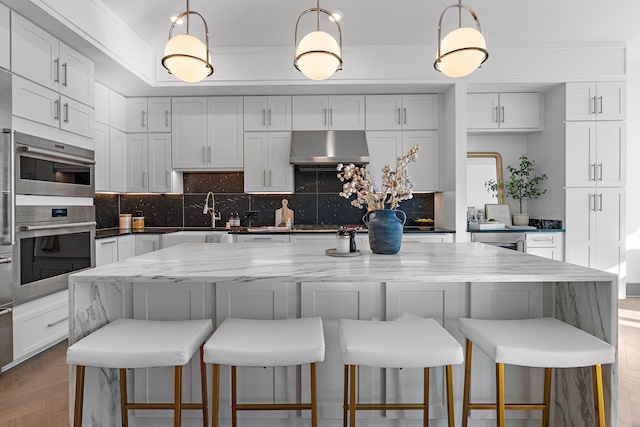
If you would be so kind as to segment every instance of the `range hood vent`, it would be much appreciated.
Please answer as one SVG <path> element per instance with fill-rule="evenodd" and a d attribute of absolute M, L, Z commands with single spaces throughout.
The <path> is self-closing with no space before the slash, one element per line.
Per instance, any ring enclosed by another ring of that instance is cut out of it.
<path fill-rule="evenodd" d="M 369 164 L 369 154 L 365 131 L 293 131 L 290 155 L 290 163 L 294 165 L 322 167 L 322 166 L 334 168 L 339 163 Z"/>

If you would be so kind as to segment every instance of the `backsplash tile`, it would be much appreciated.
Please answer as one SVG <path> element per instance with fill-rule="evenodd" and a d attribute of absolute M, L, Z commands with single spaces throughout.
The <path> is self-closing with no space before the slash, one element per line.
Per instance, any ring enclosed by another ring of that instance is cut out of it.
<path fill-rule="evenodd" d="M 182 195 L 167 195 L 163 194 L 153 195 L 144 195 L 137 194 L 133 195 L 120 195 L 120 213 L 130 213 L 135 216 L 137 211 L 141 211 L 145 219 L 145 227 L 181 227 L 183 222 Z"/>
<path fill-rule="evenodd" d="M 96 194 L 94 199 L 96 222 L 96 229 L 119 227 L 119 195 L 113 194 Z"/>
<path fill-rule="evenodd" d="M 214 194 L 221 193 L 244 193 L 244 176 L 242 172 L 212 172 L 210 173 L 183 173 L 183 188 L 185 194 L 198 193 L 202 193 L 206 194 L 211 190 Z"/>

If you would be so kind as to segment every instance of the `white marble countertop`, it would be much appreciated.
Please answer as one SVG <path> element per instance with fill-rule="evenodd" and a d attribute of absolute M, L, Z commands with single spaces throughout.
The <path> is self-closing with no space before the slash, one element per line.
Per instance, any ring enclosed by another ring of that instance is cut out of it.
<path fill-rule="evenodd" d="M 246 244 L 225 245 L 221 244 L 191 243 L 178 245 L 132 258 L 128 260 L 77 273 L 71 276 L 77 281 L 106 280 L 112 282 L 132 282 L 141 281 L 178 282 L 196 279 L 205 281 L 230 280 L 241 282 L 247 280 L 285 278 L 289 281 L 299 279 L 319 281 L 360 281 L 368 279 L 379 281 L 408 281 L 412 280 L 450 282 L 570 282 L 612 281 L 616 276 L 612 274 L 479 243 L 462 243 L 404 244 L 397 255 L 382 255 L 370 253 L 369 248 L 359 248 L 362 256 L 352 257 L 332 257 L 325 255 L 325 247 L 314 245 L 278 244 L 274 245 Z"/>

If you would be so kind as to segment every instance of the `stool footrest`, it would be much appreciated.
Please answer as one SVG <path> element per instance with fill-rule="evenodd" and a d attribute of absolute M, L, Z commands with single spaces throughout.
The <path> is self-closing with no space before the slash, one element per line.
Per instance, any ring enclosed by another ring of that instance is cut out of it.
<path fill-rule="evenodd" d="M 416 403 L 356 403 L 355 408 L 357 410 L 425 410 L 425 404 Z M 348 404 L 343 407 L 346 409 L 350 409 Z"/>
<path fill-rule="evenodd" d="M 505 403 L 505 410 L 544 410 L 547 406 L 543 403 L 535 404 L 537 403 Z M 467 407 L 471 410 L 496 410 L 498 405 L 490 403 L 470 403 Z"/>
<path fill-rule="evenodd" d="M 154 410 L 165 409 L 172 410 L 176 407 L 174 403 L 130 403 L 125 405 L 125 410 Z M 203 410 L 203 404 L 199 403 L 183 403 L 180 407 L 184 410 Z"/>
<path fill-rule="evenodd" d="M 311 410 L 312 408 L 311 403 L 297 403 L 263 404 L 252 404 L 237 404 L 235 408 L 238 411 L 251 411 L 274 410 Z"/>

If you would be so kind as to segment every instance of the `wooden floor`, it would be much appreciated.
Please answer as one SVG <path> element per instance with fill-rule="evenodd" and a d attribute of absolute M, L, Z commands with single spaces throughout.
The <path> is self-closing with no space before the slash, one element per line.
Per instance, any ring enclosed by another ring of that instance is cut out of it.
<path fill-rule="evenodd" d="M 65 362 L 66 342 L 63 342 L 35 357 L 0 375 L 0 427 L 68 427 L 68 368 Z M 619 302 L 620 333 L 618 359 L 619 363 L 619 420 L 618 427 L 640 427 L 640 298 L 630 298 Z"/>

